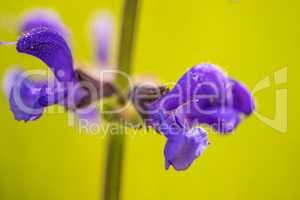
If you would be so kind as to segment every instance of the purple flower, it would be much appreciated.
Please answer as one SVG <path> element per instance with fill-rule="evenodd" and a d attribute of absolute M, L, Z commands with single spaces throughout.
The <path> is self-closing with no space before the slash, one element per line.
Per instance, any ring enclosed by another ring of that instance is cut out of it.
<path fill-rule="evenodd" d="M 44 62 L 50 68 L 55 77 L 48 80 L 44 78 L 37 80 L 20 70 L 12 70 L 7 74 L 4 85 L 5 92 L 9 98 L 11 110 L 17 120 L 29 121 L 38 119 L 42 114 L 45 108 L 51 105 L 58 104 L 63 106 L 77 114 L 77 116 L 81 117 L 91 122 L 96 122 L 99 118 L 97 110 L 95 106 L 91 106 L 88 108 L 81 108 L 80 105 L 86 102 L 89 97 L 88 92 L 80 84 L 76 73 L 74 69 L 72 54 L 67 41 L 65 29 L 59 18 L 52 13 L 44 11 L 36 11 L 27 16 L 23 22 L 21 29 L 23 33 L 16 43 L 16 48 L 18 52 L 34 56 Z"/>
<path fill-rule="evenodd" d="M 46 107 L 55 104 L 59 104 L 72 111 L 81 119 L 91 122 L 99 121 L 99 116 L 96 105 L 87 105 L 100 95 L 98 90 L 102 87 L 97 85 L 93 88 L 87 88 L 85 81 L 90 80 L 89 76 L 86 80 L 81 80 L 82 73 L 75 71 L 72 54 L 69 44 L 69 31 L 60 20 L 59 16 L 54 12 L 50 10 L 37 9 L 25 13 L 21 22 L 19 30 L 22 34 L 16 43 L 16 48 L 18 52 L 33 56 L 41 60 L 50 68 L 55 77 L 47 81 L 45 78 L 38 80 L 32 78 L 20 70 L 11 70 L 6 76 L 4 83 L 4 90 L 7 96 L 10 100 L 10 107 L 17 120 L 22 120 L 26 121 L 39 119 Z M 97 17 L 93 22 L 93 36 L 95 47 L 97 54 L 97 61 L 105 65 L 109 64 L 109 57 L 111 52 L 113 28 L 112 16 L 106 14 Z M 105 94 L 111 94 L 114 88 L 110 88 Z M 8 42 L 0 42 L 0 44 L 11 44 Z M 95 89 L 93 95 L 91 89 Z M 103 86 L 107 88 L 108 84 Z"/>
<path fill-rule="evenodd" d="M 16 119 L 25 121 L 34 120 L 40 117 L 44 107 L 58 103 L 63 104 L 70 108 L 71 108 L 87 94 L 82 89 L 78 89 L 74 95 L 74 100 L 72 103 L 63 101 L 67 95 L 73 92 L 72 89 L 77 82 L 74 69 L 72 56 L 69 48 L 63 37 L 56 32 L 46 27 L 38 27 L 22 35 L 17 42 L 17 51 L 21 53 L 32 55 L 38 58 L 48 65 L 48 66 L 53 72 L 55 76 L 55 80 L 51 81 L 55 84 L 50 84 L 45 80 L 40 81 L 32 80 L 28 77 L 24 76 L 17 76 L 16 78 L 17 83 L 12 88 L 10 94 L 10 105 Z M 59 99 L 56 95 L 62 93 L 63 98 Z M 24 110 L 26 107 L 31 109 Z M 37 113 L 33 113 L 37 110 Z"/>
<path fill-rule="evenodd" d="M 252 97 L 249 91 L 240 83 L 228 77 L 217 66 L 210 64 L 200 64 L 192 68 L 181 77 L 172 90 L 158 99 L 148 105 L 148 116 L 147 123 L 158 131 L 164 134 L 168 140 L 165 150 L 165 156 L 167 167 L 172 164 L 176 170 L 181 170 L 186 169 L 194 159 L 198 157 L 203 150 L 207 147 L 207 138 L 203 129 L 199 130 L 193 127 L 200 125 L 207 124 L 220 133 L 228 133 L 233 131 L 241 121 L 243 117 L 251 114 L 254 109 L 254 105 Z M 173 149 L 181 149 L 176 151 Z"/>

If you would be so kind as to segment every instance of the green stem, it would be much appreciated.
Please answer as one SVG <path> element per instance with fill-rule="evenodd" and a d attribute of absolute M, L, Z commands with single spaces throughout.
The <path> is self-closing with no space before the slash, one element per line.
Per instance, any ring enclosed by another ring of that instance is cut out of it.
<path fill-rule="evenodd" d="M 107 149 L 106 162 L 105 172 L 104 193 L 103 199 L 106 200 L 118 200 L 120 199 L 120 195 L 121 179 L 122 171 L 123 159 L 125 138 L 124 137 L 124 130 L 122 130 L 119 125 L 119 129 L 117 134 L 115 135 L 110 132 L 110 134 L 108 137 Z"/>
<path fill-rule="evenodd" d="M 111 128 L 108 137 L 107 150 L 106 154 L 105 173 L 103 196 L 103 200 L 120 200 L 121 180 L 122 176 L 123 160 L 125 141 L 124 129 L 120 123 L 118 129 L 118 133 L 112 133 L 113 130 Z M 121 32 L 119 44 L 118 60 L 118 64 L 119 70 L 130 76 L 131 70 L 131 65 L 134 42 L 135 37 L 136 21 L 138 13 L 139 4 L 139 0 L 125 0 L 123 14 Z M 120 73 L 117 77 L 116 83 L 120 89 L 127 89 L 128 83 Z M 113 127 L 114 129 L 117 127 Z"/>
<path fill-rule="evenodd" d="M 132 70 L 131 66 L 134 43 L 136 26 L 136 21 L 138 16 L 139 4 L 139 0 L 125 0 L 123 15 L 122 25 L 121 30 L 121 34 L 119 43 L 118 62 L 118 69 L 122 72 L 128 75 L 130 75 Z M 128 87 L 128 80 L 122 74 L 118 74 L 116 82 L 120 88 L 125 89 Z"/>

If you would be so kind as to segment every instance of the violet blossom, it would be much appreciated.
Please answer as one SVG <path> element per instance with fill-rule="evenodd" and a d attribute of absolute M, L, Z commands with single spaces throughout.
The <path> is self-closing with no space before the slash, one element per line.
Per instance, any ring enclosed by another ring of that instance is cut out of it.
<path fill-rule="evenodd" d="M 206 130 L 197 128 L 196 126 L 207 124 L 217 131 L 224 134 L 232 132 L 236 128 L 243 118 L 250 115 L 254 109 L 254 102 L 250 93 L 246 87 L 237 81 L 230 78 L 216 66 L 211 64 L 201 64 L 191 68 L 182 76 L 171 91 L 152 102 L 148 104 L 148 114 L 146 122 L 156 130 L 164 135 L 168 139 L 165 148 L 166 169 L 172 164 L 176 170 L 186 170 L 194 160 L 203 152 L 208 145 Z"/>
<path fill-rule="evenodd" d="M 32 78 L 24 72 L 20 70 L 12 70 L 8 73 L 4 83 L 5 91 L 10 101 L 10 108 L 17 120 L 31 121 L 39 118 L 46 107 L 57 104 L 61 105 L 77 114 L 81 119 L 85 119 L 92 122 L 98 123 L 100 117 L 95 104 L 90 104 L 82 108 L 81 104 L 85 104 L 92 94 L 81 86 L 79 74 L 75 70 L 72 54 L 69 43 L 69 33 L 57 15 L 53 12 L 46 10 L 35 10 L 28 13 L 24 18 L 20 26 L 21 35 L 16 44 L 16 48 L 19 53 L 31 55 L 41 60 L 50 68 L 54 75 L 54 78 L 49 79 L 36 80 Z M 103 35 L 96 35 L 93 37 L 104 37 Z M 110 29 L 107 34 L 111 34 Z M 109 38 L 106 36 L 102 40 Z"/>

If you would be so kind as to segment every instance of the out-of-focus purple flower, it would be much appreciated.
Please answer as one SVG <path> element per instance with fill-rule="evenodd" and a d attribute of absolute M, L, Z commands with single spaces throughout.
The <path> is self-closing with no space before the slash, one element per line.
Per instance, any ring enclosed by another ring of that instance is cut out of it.
<path fill-rule="evenodd" d="M 225 133 L 232 132 L 242 120 L 242 116 L 248 116 L 254 111 L 254 101 L 249 91 L 242 84 L 237 81 L 227 77 L 219 68 L 211 64 L 200 64 L 192 68 L 181 77 L 172 90 L 158 99 L 148 105 L 148 116 L 147 123 L 158 131 L 163 133 L 169 139 L 169 131 L 181 133 L 172 135 L 173 146 L 177 147 L 177 145 L 182 146 L 183 142 L 188 140 L 186 134 L 190 132 L 195 132 L 195 126 L 203 124 L 209 125 L 218 132 Z M 185 163 L 189 163 L 199 155 L 193 154 L 194 150 L 191 143 L 187 149 L 179 156 Z M 187 165 L 182 165 L 183 167 L 179 167 L 173 162 L 171 162 L 175 169 L 186 169 Z M 174 155 L 173 151 L 168 151 L 168 157 L 165 153 L 166 160 L 169 160 L 170 155 Z M 196 156 L 194 157 L 186 156 L 186 151 Z M 169 141 L 165 148 L 169 148 Z M 169 116 L 163 118 L 163 121 L 161 116 Z M 203 145 L 201 149 L 205 149 Z M 197 131 L 202 133 L 203 131 Z"/>
<path fill-rule="evenodd" d="M 91 22 L 91 36 L 95 50 L 95 55 L 97 62 L 104 66 L 108 66 L 110 63 L 111 56 L 112 52 L 112 46 L 114 30 L 114 23 L 113 16 L 108 12 L 103 12 L 93 18 Z"/>
<path fill-rule="evenodd" d="M 49 29 L 55 30 L 57 32 L 66 39 L 69 37 L 69 32 L 62 22 L 61 22 L 60 18 L 57 14 L 57 13 L 51 10 L 45 9 L 33 9 L 35 10 L 30 10 L 24 13 L 20 25 L 20 32 L 22 33 L 29 32 L 30 30 L 34 28 L 45 27 Z"/>

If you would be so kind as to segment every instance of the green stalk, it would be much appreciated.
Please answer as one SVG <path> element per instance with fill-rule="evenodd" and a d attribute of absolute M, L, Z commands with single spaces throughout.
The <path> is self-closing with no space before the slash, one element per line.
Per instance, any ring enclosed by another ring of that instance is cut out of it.
<path fill-rule="evenodd" d="M 134 43 L 136 26 L 136 22 L 138 17 L 139 9 L 139 0 L 125 0 L 124 4 L 123 17 L 119 44 L 118 61 L 117 59 L 118 68 L 120 71 L 128 75 L 131 75 L 132 69 L 131 71 L 132 58 Z M 122 74 L 118 74 L 116 82 L 121 89 L 126 89 L 128 86 L 128 82 Z"/>
<path fill-rule="evenodd" d="M 106 157 L 105 176 L 103 196 L 103 200 L 119 200 L 120 198 L 121 181 L 122 171 L 123 162 L 124 146 L 125 141 L 124 134 L 124 130 L 122 130 L 119 125 L 119 129 L 117 134 L 115 135 L 112 134 L 108 136 L 108 139 Z"/>
<path fill-rule="evenodd" d="M 103 200 L 119 200 L 120 198 L 121 183 L 123 163 L 124 150 L 125 140 L 124 129 L 122 124 L 118 124 L 118 133 L 113 133 L 112 127 L 108 135 L 107 151 L 106 153 L 105 174 L 103 196 Z M 138 12 L 139 4 L 139 0 L 125 0 L 124 5 L 123 16 L 122 20 L 120 37 L 118 53 L 118 69 L 130 76 L 131 71 L 132 57 L 135 36 L 136 22 Z M 128 83 L 126 79 L 119 73 L 116 80 L 116 83 L 120 89 L 125 90 L 128 88 Z M 116 127 L 113 127 L 115 132 Z"/>

